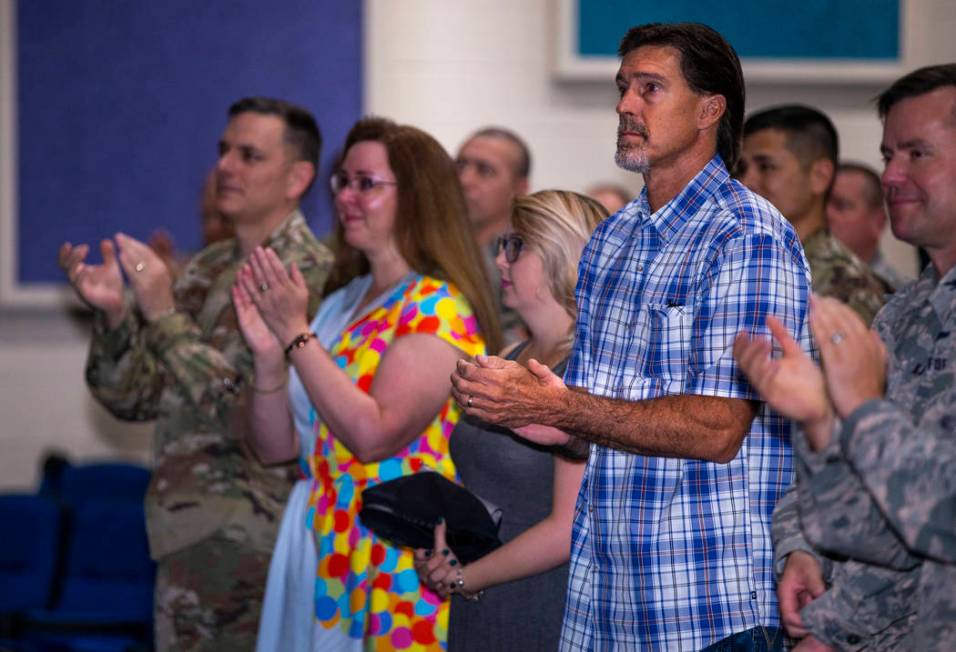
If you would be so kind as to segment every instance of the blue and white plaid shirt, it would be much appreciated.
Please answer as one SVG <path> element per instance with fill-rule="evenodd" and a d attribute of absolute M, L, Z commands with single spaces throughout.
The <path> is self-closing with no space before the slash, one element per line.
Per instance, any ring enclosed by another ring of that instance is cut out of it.
<path fill-rule="evenodd" d="M 579 311 L 574 348 L 564 381 L 596 395 L 636 401 L 681 394 L 747 399 L 759 398 L 736 368 L 731 349 L 738 331 L 767 335 L 765 317 L 775 314 L 809 351 L 807 317 L 810 275 L 798 237 L 783 216 L 769 203 L 731 179 L 720 157 L 716 155 L 676 198 L 651 215 L 645 193 L 599 226 L 582 255 L 576 292 Z M 728 464 L 636 455 L 593 445 L 576 508 L 572 540 L 569 589 L 562 635 L 562 650 L 621 649 L 698 650 L 732 634 L 757 626 L 779 625 L 772 564 L 771 517 L 774 505 L 792 480 L 792 465 L 788 423 L 762 406 L 737 456 Z"/>

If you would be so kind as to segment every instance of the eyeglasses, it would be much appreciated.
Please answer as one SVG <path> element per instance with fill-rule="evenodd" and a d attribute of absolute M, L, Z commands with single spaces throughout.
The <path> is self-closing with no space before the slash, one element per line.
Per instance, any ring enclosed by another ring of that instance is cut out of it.
<path fill-rule="evenodd" d="M 357 175 L 351 178 L 346 173 L 335 173 L 330 178 L 330 187 L 334 195 L 338 194 L 346 188 L 350 188 L 355 192 L 362 194 L 368 193 L 382 186 L 393 185 L 397 185 L 397 182 L 378 179 L 363 175 Z"/>
<path fill-rule="evenodd" d="M 516 234 L 507 234 L 509 235 L 498 236 L 496 250 L 498 252 L 504 251 L 506 261 L 510 264 L 515 263 L 518 259 L 524 245 L 522 237 Z"/>

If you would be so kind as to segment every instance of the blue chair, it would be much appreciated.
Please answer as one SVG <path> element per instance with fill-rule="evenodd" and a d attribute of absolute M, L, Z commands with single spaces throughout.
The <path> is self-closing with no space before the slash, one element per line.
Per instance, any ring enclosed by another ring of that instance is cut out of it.
<path fill-rule="evenodd" d="M 48 607 L 51 603 L 62 527 L 59 509 L 55 501 L 49 498 L 35 495 L 12 495 L 0 495 L 0 523 L 3 523 L 4 534 L 0 539 L 0 613 L 7 614 Z"/>
<path fill-rule="evenodd" d="M 155 563 L 150 559 L 146 534 L 143 501 L 150 474 L 147 469 L 133 465 L 112 463 L 71 466 L 63 471 L 60 501 L 66 513 L 66 542 L 57 593 L 50 608 L 30 611 L 24 637 L 29 641 L 52 646 L 59 645 L 73 651 L 147 649 L 151 640 Z"/>
<path fill-rule="evenodd" d="M 68 504 L 74 504 L 91 499 L 128 499 L 142 504 L 150 479 L 151 474 L 149 470 L 138 465 L 122 463 L 91 463 L 87 464 L 69 466 L 62 470 L 60 483 L 62 500 Z"/>

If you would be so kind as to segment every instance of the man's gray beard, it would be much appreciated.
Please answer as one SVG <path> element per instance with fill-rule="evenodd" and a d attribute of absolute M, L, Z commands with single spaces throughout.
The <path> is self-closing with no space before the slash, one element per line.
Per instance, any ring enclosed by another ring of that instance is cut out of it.
<path fill-rule="evenodd" d="M 645 153 L 642 149 L 623 147 L 619 143 L 615 155 L 615 162 L 618 167 L 636 173 L 645 174 L 649 171 L 650 166 Z"/>

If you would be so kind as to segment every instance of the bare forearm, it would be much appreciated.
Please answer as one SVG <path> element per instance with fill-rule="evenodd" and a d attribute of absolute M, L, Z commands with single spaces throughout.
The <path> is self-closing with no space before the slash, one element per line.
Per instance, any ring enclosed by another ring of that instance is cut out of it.
<path fill-rule="evenodd" d="M 266 464 L 286 462 L 296 457 L 299 445 L 291 415 L 287 387 L 287 372 L 281 358 L 277 361 L 256 360 L 255 373 L 251 395 L 249 419 L 251 428 L 248 437 L 250 445 L 260 460 Z"/>
<path fill-rule="evenodd" d="M 671 396 L 635 402 L 593 396 L 585 392 L 572 390 L 564 392 L 549 407 L 551 418 L 544 423 L 561 429 L 578 438 L 605 446 L 643 455 L 700 459 L 726 463 L 735 456 L 755 414 L 755 407 L 749 401 L 701 396 Z"/>
<path fill-rule="evenodd" d="M 549 516 L 524 532 L 507 544 L 463 568 L 465 586 L 469 592 L 479 591 L 506 582 L 517 580 L 547 571 L 567 561 L 569 557 L 571 525 Z"/>
<path fill-rule="evenodd" d="M 462 569 L 467 591 L 478 591 L 501 583 L 515 580 L 547 571 L 567 561 L 570 550 L 570 540 L 575 505 L 585 467 L 583 463 L 554 458 L 554 478 L 551 514 L 500 548 Z"/>
<path fill-rule="evenodd" d="M 372 461 L 379 456 L 380 443 L 388 434 L 381 409 L 375 399 L 355 386 L 351 380 L 334 362 L 325 350 L 314 339 L 304 347 L 294 352 L 291 358 L 313 405 L 321 418 L 339 441 L 364 462 Z"/>

